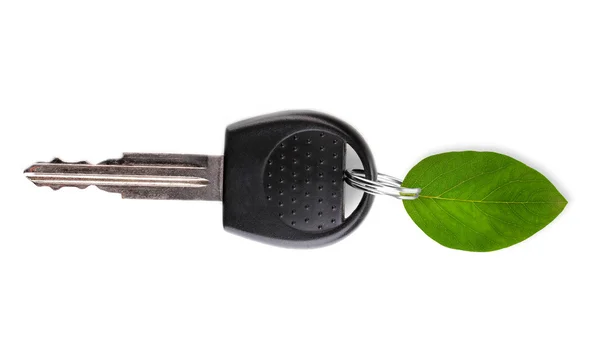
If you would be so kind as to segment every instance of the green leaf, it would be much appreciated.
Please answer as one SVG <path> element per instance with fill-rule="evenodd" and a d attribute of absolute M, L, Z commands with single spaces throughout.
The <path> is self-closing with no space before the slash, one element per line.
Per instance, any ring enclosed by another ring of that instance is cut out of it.
<path fill-rule="evenodd" d="M 549 224 L 566 206 L 567 202 L 550 181 L 537 171 L 510 157 L 498 153 L 466 151 L 444 153 L 431 156 L 423 160 L 410 170 L 402 185 L 406 187 L 423 189 L 418 199 L 403 201 L 405 208 L 412 219 L 428 236 L 446 247 L 471 251 L 491 251 L 504 248 L 525 240 Z"/>

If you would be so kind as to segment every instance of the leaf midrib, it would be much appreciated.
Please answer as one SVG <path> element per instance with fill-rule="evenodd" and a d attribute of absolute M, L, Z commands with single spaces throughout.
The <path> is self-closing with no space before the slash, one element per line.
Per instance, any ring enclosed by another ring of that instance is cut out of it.
<path fill-rule="evenodd" d="M 565 201 L 527 201 L 523 202 L 501 201 L 494 201 L 472 200 L 464 199 L 448 198 L 436 196 L 419 195 L 419 199 L 423 199 L 442 200 L 459 202 L 468 203 L 494 204 L 549 204 L 568 203 Z"/>

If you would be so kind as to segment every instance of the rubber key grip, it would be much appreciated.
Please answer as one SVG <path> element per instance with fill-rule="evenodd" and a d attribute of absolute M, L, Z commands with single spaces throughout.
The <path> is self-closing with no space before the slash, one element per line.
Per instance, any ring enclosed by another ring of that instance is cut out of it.
<path fill-rule="evenodd" d="M 345 164 L 345 145 L 349 145 L 355 150 L 363 165 L 367 178 L 375 178 L 376 170 L 371 153 L 366 143 L 356 130 L 341 120 L 326 114 L 310 111 L 287 111 L 252 118 L 228 126 L 225 139 L 223 196 L 223 223 L 226 230 L 263 242 L 284 247 L 315 247 L 330 244 L 346 236 L 356 228 L 369 211 L 374 199 L 372 195 L 364 194 L 357 208 L 348 218 L 344 220 L 343 187 L 343 175 Z"/>

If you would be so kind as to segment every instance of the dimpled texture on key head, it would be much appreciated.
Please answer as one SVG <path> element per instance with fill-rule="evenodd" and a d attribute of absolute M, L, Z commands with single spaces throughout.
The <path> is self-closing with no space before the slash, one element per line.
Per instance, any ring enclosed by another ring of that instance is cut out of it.
<path fill-rule="evenodd" d="M 343 194 L 343 177 L 345 153 L 345 143 L 337 136 L 320 130 L 310 130 L 296 133 L 279 142 L 271 152 L 268 158 L 263 181 L 267 203 L 275 214 L 287 225 L 296 229 L 309 232 L 323 232 L 341 225 L 344 217 Z"/>

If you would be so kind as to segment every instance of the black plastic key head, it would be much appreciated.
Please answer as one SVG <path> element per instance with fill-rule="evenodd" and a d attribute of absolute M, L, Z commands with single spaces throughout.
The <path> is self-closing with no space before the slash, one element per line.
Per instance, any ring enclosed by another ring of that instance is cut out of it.
<path fill-rule="evenodd" d="M 364 194 L 357 208 L 348 218 L 344 218 L 344 178 L 346 145 L 350 145 L 356 152 L 362 162 L 368 178 L 375 178 L 376 170 L 369 148 L 355 129 L 335 117 L 312 111 L 288 111 L 251 118 L 228 126 L 225 143 L 223 193 L 223 222 L 227 230 L 267 243 L 290 247 L 313 247 L 329 244 L 345 236 L 357 227 L 369 210 L 374 196 Z"/>

